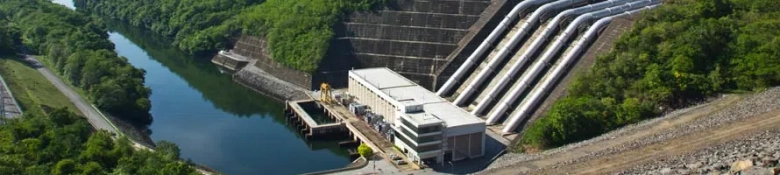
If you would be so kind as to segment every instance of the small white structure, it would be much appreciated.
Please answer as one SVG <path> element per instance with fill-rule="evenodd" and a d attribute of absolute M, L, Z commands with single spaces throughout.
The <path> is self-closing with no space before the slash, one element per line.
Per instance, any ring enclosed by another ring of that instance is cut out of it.
<path fill-rule="evenodd" d="M 367 105 L 375 113 L 384 116 L 385 122 L 390 123 L 395 134 L 393 143 L 400 148 L 411 160 L 433 160 L 442 164 L 446 160 L 456 161 L 484 156 L 485 138 L 485 123 L 473 115 L 391 70 L 386 68 L 369 68 L 349 71 L 348 92 L 359 103 Z"/>

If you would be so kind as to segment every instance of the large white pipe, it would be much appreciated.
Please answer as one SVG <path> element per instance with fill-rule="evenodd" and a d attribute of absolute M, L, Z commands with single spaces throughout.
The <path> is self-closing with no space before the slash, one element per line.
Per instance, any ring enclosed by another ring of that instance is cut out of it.
<path fill-rule="evenodd" d="M 503 46 L 495 56 L 488 64 L 485 68 L 480 71 L 475 78 L 467 85 L 465 90 L 457 97 L 453 103 L 457 105 L 463 104 L 465 100 L 469 98 L 487 78 L 492 73 L 496 72 L 496 68 L 498 67 L 500 62 L 504 61 L 504 59 L 520 41 L 528 33 L 539 23 L 539 19 L 545 12 L 552 11 L 572 5 L 576 3 L 584 2 L 587 0 L 561 0 L 552 3 L 546 4 L 540 7 L 521 25 L 519 31 L 513 35 L 508 44 Z M 524 60 L 519 61 L 523 62 Z"/>
<path fill-rule="evenodd" d="M 476 108 L 472 112 L 472 114 L 477 115 L 481 114 L 487 108 L 490 101 L 495 99 L 500 91 L 508 85 L 512 78 L 516 76 L 532 55 L 533 55 L 542 47 L 544 42 L 548 40 L 549 36 L 553 34 L 557 30 L 559 26 L 558 24 L 566 17 L 573 15 L 577 15 L 602 10 L 606 8 L 618 6 L 637 0 L 613 0 L 611 1 L 606 1 L 581 7 L 567 10 L 557 15 L 543 31 L 540 36 L 533 40 L 531 44 L 526 51 L 521 54 L 517 59 L 520 59 L 515 64 L 511 65 L 510 69 L 506 75 L 499 80 L 498 84 L 491 89 L 486 97 L 480 101 Z M 495 124 L 499 118 L 520 95 L 521 91 L 511 91 L 509 96 L 497 104 L 499 106 L 488 115 L 486 122 L 489 125 Z"/>
<path fill-rule="evenodd" d="M 496 27 L 488 36 L 478 47 L 466 60 L 446 82 L 437 90 L 436 94 L 441 96 L 451 90 L 455 83 L 457 83 L 461 79 L 468 69 L 469 69 L 475 64 L 477 59 L 483 54 L 498 37 L 501 34 L 508 28 L 512 21 L 519 17 L 519 13 L 524 10 L 535 5 L 547 3 L 554 0 L 527 0 L 517 4 L 510 12 Z"/>
<path fill-rule="evenodd" d="M 547 79 L 542 82 L 530 95 L 530 99 L 521 105 L 517 112 L 512 115 L 508 124 L 501 130 L 505 133 L 509 133 L 515 130 L 519 124 L 530 112 L 531 108 L 536 106 L 542 99 L 542 95 L 547 93 L 553 88 L 553 83 L 555 82 L 564 75 L 563 73 L 578 55 L 586 48 L 585 45 L 593 40 L 596 33 L 612 19 L 615 17 L 627 15 L 632 13 L 636 13 L 646 9 L 657 7 L 661 2 L 661 0 L 651 0 L 654 2 L 648 6 L 637 8 L 635 6 L 630 9 L 632 11 L 624 12 L 621 14 L 607 17 L 598 21 L 585 33 L 583 37 L 572 46 L 572 51 L 563 56 L 563 59 L 560 64 L 555 66 Z M 579 23 L 589 19 L 601 17 L 596 14 L 587 14 L 577 18 L 583 20 L 574 20 Z M 571 32 L 569 34 L 573 33 L 580 24 L 572 23 L 566 30 Z M 559 40 L 566 40 L 562 36 Z M 622 10 L 624 9 L 608 9 L 611 10 Z M 609 15 L 615 14 L 610 12 Z"/>

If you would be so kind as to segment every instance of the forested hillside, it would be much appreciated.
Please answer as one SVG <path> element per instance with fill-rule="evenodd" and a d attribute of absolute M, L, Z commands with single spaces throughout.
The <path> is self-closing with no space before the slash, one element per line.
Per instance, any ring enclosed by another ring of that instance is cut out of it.
<path fill-rule="evenodd" d="M 0 35 L 12 35 L 21 40 L 25 47 L 29 49 L 31 54 L 37 55 L 51 66 L 50 68 L 74 85 L 82 89 L 97 107 L 128 121 L 140 125 L 147 125 L 151 123 L 152 119 L 149 113 L 150 105 L 149 97 L 151 90 L 144 86 L 144 71 L 135 68 L 127 62 L 126 58 L 119 57 L 114 51 L 114 46 L 108 39 L 107 31 L 101 22 L 90 17 L 74 11 L 63 6 L 55 4 L 48 0 L 1 0 L 0 5 L 0 18 L 7 21 L 0 31 L 17 31 L 17 33 L 0 32 Z M 0 46 L 4 50 L 16 50 L 15 45 L 8 46 L 9 38 L 3 37 Z"/>
<path fill-rule="evenodd" d="M 134 150 L 129 139 L 123 138 L 114 141 L 109 133 L 102 131 L 92 132 L 89 123 L 84 119 L 64 109 L 58 109 L 45 116 L 29 112 L 20 118 L 10 119 L 0 118 L 0 161 L 0 174 L 10 175 L 15 174 L 48 174 L 55 175 L 78 174 L 88 175 L 115 174 L 175 175 L 199 174 L 186 163 L 179 161 L 179 150 L 177 146 L 168 142 L 160 142 L 155 152 Z"/>
<path fill-rule="evenodd" d="M 594 67 L 576 79 L 569 88 L 569 95 L 555 103 L 547 115 L 536 122 L 525 133 L 521 141 L 520 149 L 535 150 L 560 146 L 569 143 L 590 138 L 625 125 L 634 123 L 722 92 L 759 90 L 780 84 L 780 1 L 772 0 L 667 0 L 662 6 L 643 15 L 638 20 L 631 31 L 623 35 L 617 42 L 613 51 L 598 58 Z"/>
<path fill-rule="evenodd" d="M 0 25 L 0 55 L 6 55 L 8 54 L 15 53 L 17 48 L 16 47 L 16 42 L 18 42 L 18 29 L 12 27 L 7 25 Z M 0 13 L 0 24 L 6 24 L 9 22 L 6 20 L 1 18 L 1 17 L 6 15 L 4 15 L 1 10 Z"/>
<path fill-rule="evenodd" d="M 75 0 L 76 7 L 80 10 L 124 21 L 137 26 L 147 28 L 155 32 L 174 38 L 174 45 L 187 52 L 197 54 L 208 54 L 227 47 L 231 38 L 243 34 L 264 36 L 268 41 L 273 59 L 292 68 L 308 72 L 315 71 L 319 62 L 325 55 L 334 34 L 332 27 L 341 15 L 351 11 L 360 10 L 367 10 L 376 4 L 381 4 L 385 0 L 265 0 L 177 0 L 133 1 Z"/>

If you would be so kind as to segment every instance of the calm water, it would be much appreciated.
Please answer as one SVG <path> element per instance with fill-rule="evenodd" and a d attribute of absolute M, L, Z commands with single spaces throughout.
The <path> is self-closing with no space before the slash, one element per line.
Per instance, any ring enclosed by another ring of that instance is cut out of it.
<path fill-rule="evenodd" d="M 158 36 L 141 29 L 115 22 L 109 22 L 110 39 L 116 46 L 118 54 L 125 57 L 136 67 L 146 70 L 146 85 L 152 89 L 151 101 L 152 105 L 151 113 L 155 119 L 150 127 L 152 131 L 151 138 L 156 141 L 167 140 L 178 144 L 183 158 L 188 158 L 199 164 L 203 164 L 223 173 L 232 175 L 249 174 L 296 174 L 342 167 L 349 163 L 346 150 L 338 148 L 336 141 L 307 142 L 286 123 L 282 115 L 283 104 L 254 92 L 233 82 L 229 75 L 223 74 L 206 58 L 195 58 L 184 54 L 174 48 L 166 38 Z M 54 0 L 72 7 L 66 0 Z"/>

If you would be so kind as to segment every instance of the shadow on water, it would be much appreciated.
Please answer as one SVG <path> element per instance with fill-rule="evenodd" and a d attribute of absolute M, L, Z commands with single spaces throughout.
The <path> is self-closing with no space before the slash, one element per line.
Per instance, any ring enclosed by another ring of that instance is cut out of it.
<path fill-rule="evenodd" d="M 222 71 L 210 61 L 210 57 L 192 57 L 174 48 L 170 39 L 131 25 L 122 22 L 104 19 L 109 30 L 120 34 L 139 47 L 152 59 L 160 63 L 171 72 L 184 79 L 189 86 L 199 92 L 204 100 L 209 101 L 215 108 L 242 118 L 255 117 L 272 118 L 273 122 L 284 126 L 288 131 L 293 133 L 297 139 L 304 140 L 304 136 L 292 125 L 287 124 L 283 112 L 284 104 L 273 99 L 259 94 L 234 82 L 229 74 Z M 327 150 L 337 155 L 343 159 L 348 159 L 349 155 L 348 151 L 338 146 L 338 139 L 329 141 L 305 141 L 310 150 Z M 304 173 L 299 170 L 291 170 L 296 173 Z M 306 160 L 306 155 L 302 155 L 301 159 Z M 273 156 L 264 159 L 275 159 Z M 261 161 L 274 161 L 272 160 L 257 160 Z M 327 169 L 341 167 L 328 167 Z"/>

